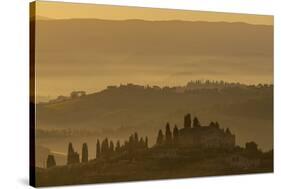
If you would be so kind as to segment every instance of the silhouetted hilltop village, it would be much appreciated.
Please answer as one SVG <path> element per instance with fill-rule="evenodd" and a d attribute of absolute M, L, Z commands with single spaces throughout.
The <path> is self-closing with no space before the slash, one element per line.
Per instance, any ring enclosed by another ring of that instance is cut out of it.
<path fill-rule="evenodd" d="M 235 147 L 235 135 L 232 134 L 228 128 L 225 130 L 219 127 L 219 122 L 212 122 L 207 126 L 202 126 L 196 116 L 193 120 L 193 125 L 192 127 L 191 115 L 187 114 L 184 118 L 184 128 L 178 129 L 177 125 L 174 126 L 173 132 L 171 132 L 170 125 L 171 124 L 167 123 L 164 137 L 162 130 L 159 130 L 156 144 L 160 146 L 163 145 L 174 145 L 182 147 L 186 147 L 211 148 L 222 148 L 231 149 Z"/>
<path fill-rule="evenodd" d="M 248 156 L 241 156 L 244 158 L 240 158 L 241 154 L 231 160 L 231 163 L 235 163 L 239 166 L 248 168 L 252 166 L 257 167 L 260 165 L 260 161 L 259 156 L 254 156 L 258 154 L 263 154 L 263 152 L 258 149 L 258 145 L 254 141 L 246 143 L 245 149 L 236 145 L 235 140 L 235 135 L 227 128 L 221 128 L 218 122 L 210 122 L 210 124 L 206 126 L 201 125 L 199 120 L 196 116 L 192 121 L 191 114 L 184 115 L 184 124 L 183 128 L 178 128 L 176 124 L 172 130 L 171 130 L 169 121 L 166 125 L 164 133 L 160 128 L 155 144 L 150 147 L 148 145 L 148 137 L 139 137 L 137 132 L 129 136 L 128 140 L 125 140 L 122 145 L 119 140 L 114 144 L 112 140 L 106 138 L 101 141 L 98 138 L 96 145 L 96 157 L 93 161 L 100 160 L 107 160 L 118 157 L 119 158 L 125 157 L 125 159 L 129 157 L 134 159 L 136 154 L 150 152 L 153 157 L 175 157 L 175 150 L 190 151 L 189 155 L 193 155 L 191 151 L 195 149 L 201 151 L 209 150 L 224 151 L 231 152 L 234 156 L 238 150 L 238 152 L 249 152 L 253 155 L 251 159 L 248 159 Z M 82 150 L 82 154 L 81 159 L 78 152 L 74 150 L 72 143 L 70 141 L 68 148 L 67 161 L 67 165 L 86 163 L 90 161 L 88 157 L 88 147 L 87 143 L 83 143 Z M 47 157 L 47 169 L 56 166 L 55 158 L 52 154 Z M 218 157 L 222 154 L 218 153 Z"/>
<path fill-rule="evenodd" d="M 88 137 L 95 141 L 97 136 L 98 138 L 110 136 L 114 139 L 114 146 L 116 146 L 115 138 L 124 139 L 136 131 L 149 137 L 149 144 L 151 147 L 151 141 L 156 141 L 156 135 L 152 134 L 160 129 L 160 126 L 166 124 L 165 120 L 169 120 L 173 131 L 174 124 L 181 125 L 182 116 L 187 112 L 198 115 L 202 117 L 201 121 L 203 125 L 200 132 L 205 133 L 214 132 L 207 125 L 206 121 L 218 118 L 223 126 L 225 125 L 233 131 L 235 128 L 236 140 L 236 144 L 243 145 L 249 140 L 253 140 L 257 142 L 263 150 L 268 150 L 272 148 L 272 137 L 273 129 L 272 125 L 273 115 L 273 85 L 266 84 L 252 85 L 247 85 L 239 83 L 231 83 L 220 81 L 198 81 L 189 81 L 186 86 L 178 87 L 142 86 L 141 85 L 129 84 L 117 86 L 109 86 L 104 90 L 96 93 L 88 94 L 84 91 L 73 91 L 69 97 L 61 97 L 49 103 L 37 104 L 37 120 L 36 137 L 43 142 L 47 139 L 61 140 L 59 147 L 53 149 L 60 152 L 64 150 L 65 141 L 73 141 L 77 138 Z M 200 131 L 190 130 L 194 134 Z M 39 162 L 46 162 L 45 157 Z M 222 132 L 215 132 L 220 136 Z M 255 134 L 251 131 L 255 128 Z M 92 141 L 89 146 L 94 145 Z"/>
<path fill-rule="evenodd" d="M 201 125 L 199 120 L 196 116 L 192 119 L 190 114 L 184 115 L 184 124 L 182 128 L 178 128 L 176 124 L 171 130 L 170 123 L 166 123 L 165 132 L 160 129 L 155 143 L 150 148 L 148 145 L 148 137 L 140 137 L 137 132 L 130 135 L 128 139 L 121 144 L 119 140 L 115 143 L 107 137 L 102 140 L 97 139 L 96 146 L 96 157 L 93 159 L 89 159 L 89 151 L 87 143 L 83 143 L 81 156 L 73 147 L 71 141 L 68 146 L 67 160 L 66 165 L 57 166 L 54 155 L 47 156 L 46 168 L 36 168 L 36 183 L 40 186 L 50 186 L 57 185 L 113 182 L 154 179 L 181 178 L 201 176 L 206 176 L 254 173 L 273 172 L 273 150 L 266 152 L 261 151 L 256 143 L 252 141 L 245 144 L 245 148 L 235 144 L 235 135 L 228 129 L 221 128 L 218 122 L 211 122 L 206 126 Z"/>

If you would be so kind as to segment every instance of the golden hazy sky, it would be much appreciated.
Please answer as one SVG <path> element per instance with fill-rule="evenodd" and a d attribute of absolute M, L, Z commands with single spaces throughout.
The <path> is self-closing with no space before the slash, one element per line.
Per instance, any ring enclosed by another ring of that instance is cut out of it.
<path fill-rule="evenodd" d="M 224 13 L 220 13 L 197 11 L 176 10 L 172 9 L 143 8 L 121 6 L 101 5 L 93 4 L 71 3 L 54 2 L 42 1 L 37 1 L 36 6 L 36 12 L 37 16 L 58 19 L 81 18 L 94 18 L 98 19 L 121 20 L 133 19 L 152 20 L 175 20 L 198 21 L 203 21 L 218 22 L 222 21 L 227 22 L 244 22 L 252 24 L 256 24 L 273 25 L 273 16 L 258 15 L 242 14 Z"/>

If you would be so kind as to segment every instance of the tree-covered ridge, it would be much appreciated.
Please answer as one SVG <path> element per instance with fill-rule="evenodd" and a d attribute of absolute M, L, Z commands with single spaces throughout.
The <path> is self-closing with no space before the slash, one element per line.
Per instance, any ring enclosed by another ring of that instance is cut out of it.
<path fill-rule="evenodd" d="M 195 91 L 200 92 L 210 92 L 213 90 L 217 92 L 224 92 L 232 89 L 233 91 L 235 90 L 239 90 L 248 91 L 248 92 L 262 89 L 263 90 L 272 90 L 273 88 L 273 84 L 263 84 L 261 83 L 256 85 L 252 84 L 248 85 L 237 82 L 226 82 L 222 80 L 221 81 L 209 80 L 192 80 L 187 82 L 188 83 L 184 86 L 172 86 L 174 87 L 166 86 L 162 87 L 155 85 L 152 86 L 148 85 L 144 86 L 130 83 L 126 84 L 115 85 L 109 86 L 101 92 L 118 90 L 139 91 L 137 90 L 154 91 L 176 93 L 190 93 Z M 55 99 L 50 100 L 49 103 L 55 103 L 62 102 L 68 100 L 85 97 L 87 95 L 93 95 L 91 94 L 87 94 L 86 91 L 72 91 L 69 96 L 65 96 L 61 95 L 59 96 Z M 46 103 L 41 103 L 44 104 Z"/>
<path fill-rule="evenodd" d="M 38 136 L 83 136 L 88 134 L 105 136 L 109 134 L 118 138 L 127 136 L 136 130 L 144 133 L 154 140 L 152 133 L 159 129 L 166 119 L 173 121 L 179 125 L 181 121 L 181 115 L 186 112 L 190 112 L 204 118 L 202 123 L 215 118 L 239 135 L 237 142 L 241 144 L 249 140 L 254 140 L 261 144 L 262 148 L 268 149 L 272 147 L 273 97 L 273 85 L 269 84 L 249 85 L 235 83 L 203 81 L 193 81 L 182 87 L 169 87 L 145 86 L 130 84 L 115 86 L 110 86 L 106 89 L 97 93 L 77 95 L 67 100 L 38 104 L 36 108 L 37 112 Z M 255 135 L 251 130 L 255 129 Z"/>
<path fill-rule="evenodd" d="M 192 177 L 196 176 L 236 174 L 271 172 L 273 171 L 273 150 L 265 152 L 258 148 L 257 142 L 252 141 L 248 142 L 242 147 L 235 144 L 235 136 L 229 129 L 221 127 L 219 123 L 212 120 L 208 126 L 202 125 L 197 117 L 192 118 L 190 114 L 184 115 L 184 123 L 182 128 L 175 125 L 173 129 L 170 128 L 170 122 L 166 123 L 164 132 L 160 129 L 156 140 L 150 147 L 148 144 L 148 137 L 142 137 L 136 132 L 130 135 L 128 139 L 121 144 L 120 139 L 115 143 L 107 137 L 100 141 L 99 138 L 96 142 L 96 157 L 89 160 L 88 153 L 89 151 L 87 143 L 83 143 L 82 148 L 82 156 L 75 150 L 71 142 L 68 144 L 67 164 L 63 166 L 57 166 L 53 155 L 49 155 L 47 159 L 47 169 L 37 169 L 37 182 L 38 186 L 47 186 L 67 184 L 75 184 L 107 182 L 169 178 Z"/>
<path fill-rule="evenodd" d="M 184 123 L 183 128 L 179 128 L 175 125 L 172 131 L 169 122 L 167 122 L 165 128 L 165 132 L 163 133 L 161 128 L 159 131 L 155 143 L 149 148 L 148 141 L 148 137 L 139 137 L 138 133 L 136 132 L 130 135 L 128 139 L 121 144 L 120 140 L 116 140 L 116 144 L 111 140 L 107 137 L 102 140 L 97 139 L 96 146 L 96 155 L 95 159 L 106 159 L 126 154 L 135 154 L 135 152 L 140 151 L 152 150 L 156 148 L 162 148 L 166 149 L 173 148 L 182 148 L 193 149 L 191 148 L 206 149 L 208 148 L 213 149 L 225 149 L 229 151 L 233 151 L 236 147 L 241 148 L 235 144 L 235 135 L 231 133 L 230 129 L 228 128 L 225 129 L 220 127 L 219 123 L 211 121 L 209 125 L 205 126 L 201 125 L 199 119 L 195 116 L 192 121 L 191 114 L 186 114 L 184 117 Z M 88 147 L 87 143 L 83 143 L 82 148 L 82 155 L 81 159 L 79 153 L 75 151 L 71 141 L 68 146 L 67 161 L 67 165 L 71 164 L 82 163 L 86 163 L 89 161 L 88 152 Z M 252 151 L 258 151 L 258 145 L 254 142 L 246 142 L 246 149 L 252 149 Z M 54 157 L 49 157 L 48 155 L 47 162 L 52 162 L 53 166 L 55 166 Z M 209 140 L 205 140 L 206 137 Z M 229 139 L 231 140 L 229 144 Z"/>

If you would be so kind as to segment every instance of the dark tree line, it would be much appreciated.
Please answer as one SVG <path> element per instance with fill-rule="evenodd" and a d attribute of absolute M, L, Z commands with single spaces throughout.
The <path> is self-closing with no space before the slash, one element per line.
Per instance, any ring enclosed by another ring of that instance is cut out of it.
<path fill-rule="evenodd" d="M 139 137 L 138 133 L 136 132 L 130 135 L 128 139 L 123 142 L 122 146 L 119 140 L 117 140 L 115 145 L 113 141 L 106 138 L 101 141 L 97 138 L 96 147 L 96 159 L 107 158 L 116 155 L 124 153 L 124 152 L 133 155 L 130 157 L 135 157 L 136 152 L 142 151 L 148 149 L 148 137 Z M 180 131 L 176 124 L 171 131 L 170 122 L 167 122 L 165 128 L 165 133 L 160 128 L 156 141 L 156 146 L 171 146 L 179 144 Z M 88 147 L 87 143 L 83 143 L 82 147 L 82 151 L 81 162 L 80 160 L 79 153 L 75 151 L 71 142 L 70 142 L 68 146 L 67 161 L 67 165 L 75 164 L 80 163 L 85 163 L 89 161 L 89 156 Z M 184 116 L 184 130 L 195 129 L 202 127 L 197 117 L 191 120 L 191 116 L 192 115 L 188 114 Z M 245 151 L 249 154 L 255 154 L 260 153 L 257 143 L 253 142 L 247 142 L 245 146 Z M 56 163 L 54 155 L 48 155 L 47 160 L 47 168 L 50 168 L 56 166 Z M 209 127 L 219 128 L 220 126 L 218 122 L 210 122 Z M 225 131 L 226 134 L 231 134 L 231 131 L 227 128 Z"/>
<path fill-rule="evenodd" d="M 124 152 L 132 152 L 138 150 L 144 149 L 148 149 L 148 137 L 142 138 L 144 137 L 140 137 L 139 139 L 138 133 L 135 133 L 131 135 L 128 140 L 125 141 L 123 145 L 121 145 L 119 139 L 116 143 L 116 145 L 114 145 L 113 141 L 109 141 L 108 138 L 106 138 L 100 143 L 99 139 L 98 141 L 97 139 L 96 148 L 96 158 L 106 158 L 111 156 L 112 155 Z"/>
<path fill-rule="evenodd" d="M 178 142 L 179 131 L 176 124 L 175 127 L 174 125 L 173 132 L 171 132 L 169 121 L 166 125 L 165 132 L 165 137 L 163 134 L 162 130 L 160 129 L 158 133 L 158 135 L 156 141 L 156 145 L 166 145 L 168 146 L 173 144 L 177 142 Z"/>
<path fill-rule="evenodd" d="M 80 163 L 79 153 L 74 151 L 74 149 L 72 143 L 69 143 L 68 149 L 67 160 L 67 165 L 72 164 Z M 82 153 L 81 162 L 83 163 L 88 162 L 88 147 L 87 143 L 83 143 L 82 148 Z"/>
<path fill-rule="evenodd" d="M 70 142 L 68 146 L 67 161 L 67 165 L 75 164 L 80 163 L 80 160 L 79 153 L 75 151 L 71 142 Z M 83 143 L 82 148 L 82 153 L 81 162 L 84 163 L 88 162 L 88 148 L 87 143 Z M 48 168 L 56 166 L 56 162 L 54 156 L 55 155 L 48 155 L 47 160 L 47 168 Z"/>
<path fill-rule="evenodd" d="M 72 145 L 72 143 L 69 143 L 68 149 L 67 160 L 67 165 L 72 164 L 78 163 L 80 162 L 79 157 L 79 153 L 74 151 L 74 149 Z"/>
<path fill-rule="evenodd" d="M 83 143 L 82 150 L 82 161 L 83 163 L 88 162 L 88 148 L 87 143 Z"/>
<path fill-rule="evenodd" d="M 106 138 L 101 141 L 98 139 L 96 143 L 96 159 L 105 158 L 111 157 L 111 156 L 125 152 L 132 153 L 139 150 L 144 150 L 148 149 L 148 137 L 139 137 L 138 133 L 136 132 L 129 136 L 128 140 L 125 140 L 123 146 L 118 139 L 115 145 L 113 141 Z M 165 128 L 165 132 L 164 134 L 160 128 L 156 142 L 156 145 L 163 145 L 168 146 L 179 143 L 179 130 L 176 124 L 172 131 L 168 122 Z M 71 142 L 70 142 L 68 146 L 67 161 L 67 165 L 75 164 L 80 163 L 85 163 L 89 161 L 89 157 L 88 147 L 87 143 L 83 143 L 82 148 L 82 152 L 81 161 L 79 153 L 75 151 Z M 192 124 L 194 129 L 202 126 L 196 116 L 191 122 L 191 115 L 187 114 L 184 118 L 184 129 L 190 129 Z M 49 155 L 47 159 L 47 168 L 52 167 L 56 165 L 55 159 L 53 155 Z M 219 127 L 219 124 L 216 122 L 211 122 L 209 126 Z M 249 144 L 250 148 L 254 148 L 252 144 Z"/>

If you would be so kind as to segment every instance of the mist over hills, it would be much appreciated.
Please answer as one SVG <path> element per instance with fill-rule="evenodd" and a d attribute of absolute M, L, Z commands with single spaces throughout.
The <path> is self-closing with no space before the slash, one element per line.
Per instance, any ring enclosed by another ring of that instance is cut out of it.
<path fill-rule="evenodd" d="M 273 117 L 273 85 L 250 86 L 246 85 L 235 85 L 231 87 L 191 87 L 187 90 L 183 87 L 170 87 L 161 88 L 156 86 L 151 87 L 129 84 L 116 87 L 112 86 L 102 91 L 75 98 L 54 102 L 37 104 L 37 128 L 48 129 L 65 129 L 69 128 L 76 129 L 86 129 L 94 131 L 104 136 L 109 136 L 122 137 L 133 131 L 137 131 L 146 134 L 153 140 L 155 132 L 169 121 L 172 125 L 176 124 L 181 127 L 183 124 L 182 116 L 187 112 L 191 113 L 193 116 L 197 116 L 203 125 L 210 124 L 204 120 L 212 120 L 217 121 L 225 128 L 229 127 L 237 136 L 237 142 L 243 144 L 245 141 L 254 140 L 264 148 L 268 149 L 272 147 Z"/>
<path fill-rule="evenodd" d="M 41 20 L 36 22 L 40 31 L 38 33 L 40 40 L 39 52 L 51 51 L 56 52 L 57 50 L 64 51 L 72 51 L 76 52 L 89 50 L 94 52 L 105 53 L 121 53 L 160 54 L 165 53 L 174 54 L 195 55 L 193 54 L 218 55 L 272 55 L 273 43 L 273 26 L 261 25 L 254 25 L 243 23 L 211 22 L 201 22 L 179 21 L 175 20 L 167 21 L 125 20 L 121 21 L 90 19 L 66 19 L 62 20 Z"/>
<path fill-rule="evenodd" d="M 201 79 L 232 81 L 249 84 L 266 83 L 273 83 L 273 26 L 263 25 L 254 25 L 242 23 L 171 21 L 119 20 L 75 19 L 55 20 L 51 19 L 36 21 L 36 71 L 36 95 L 41 96 L 54 96 L 65 95 L 77 89 L 88 91 L 92 93 L 82 97 L 58 102 L 37 104 L 37 126 L 41 129 L 80 129 L 93 130 L 103 136 L 127 137 L 131 132 L 139 131 L 154 141 L 154 133 L 168 121 L 172 124 L 176 124 L 180 127 L 183 123 L 182 116 L 188 112 L 195 116 L 205 125 L 211 120 L 217 121 L 225 128 L 229 127 L 237 136 L 237 143 L 243 145 L 246 141 L 254 140 L 263 148 L 267 149 L 272 148 L 273 124 L 273 86 L 253 87 L 246 85 L 216 89 L 205 87 L 190 91 L 182 91 L 182 88 L 170 89 L 164 86 L 184 86 L 188 80 Z M 125 85 L 115 88 L 104 89 L 108 86 L 129 82 L 139 85 Z M 153 88 L 145 88 L 146 84 L 160 86 Z"/>
<path fill-rule="evenodd" d="M 273 83 L 273 26 L 263 25 L 254 25 L 242 23 L 174 21 L 117 20 L 77 19 L 66 19 L 64 20 L 40 20 L 36 22 L 36 28 L 38 32 L 36 36 L 37 87 L 39 96 L 56 96 L 68 93 L 79 88 L 83 90 L 99 91 L 110 85 L 130 82 L 141 85 L 149 85 L 167 86 L 184 85 L 187 80 L 206 79 L 230 81 L 236 81 L 244 83 Z"/>

